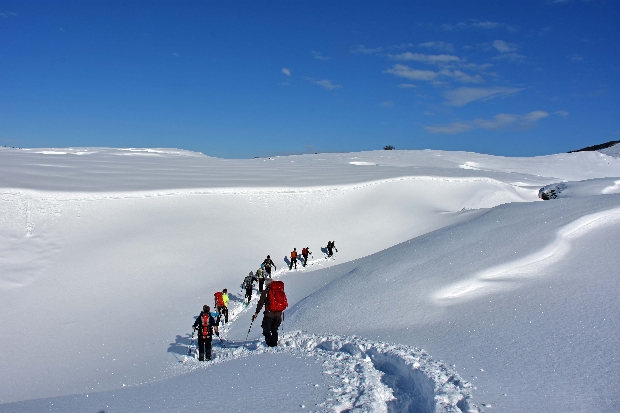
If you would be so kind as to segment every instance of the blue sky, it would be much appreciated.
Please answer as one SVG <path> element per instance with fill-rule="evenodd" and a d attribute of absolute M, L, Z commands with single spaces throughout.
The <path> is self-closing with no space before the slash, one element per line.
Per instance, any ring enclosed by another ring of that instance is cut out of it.
<path fill-rule="evenodd" d="M 579 0 L 459 1 L 125 1 L 0 1 L 0 145 L 24 147 L 102 146 L 115 147 L 173 147 L 203 152 L 211 156 L 233 158 L 319 152 L 374 150 L 390 144 L 399 149 L 462 150 L 509 156 L 531 156 L 562 152 L 620 138 L 620 1 Z"/>

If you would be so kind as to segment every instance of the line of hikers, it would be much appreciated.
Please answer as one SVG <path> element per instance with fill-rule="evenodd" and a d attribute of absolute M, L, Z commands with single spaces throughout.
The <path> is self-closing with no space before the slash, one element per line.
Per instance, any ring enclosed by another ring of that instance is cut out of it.
<path fill-rule="evenodd" d="M 254 282 L 258 282 L 258 289 L 260 296 L 255 312 L 252 317 L 252 323 L 254 322 L 263 307 L 265 308 L 261 325 L 266 343 L 270 348 L 278 345 L 278 330 L 281 324 L 284 310 L 288 307 L 288 303 L 283 282 L 272 280 L 271 275 L 272 268 L 277 271 L 276 265 L 268 254 L 266 259 L 260 265 L 255 274 L 251 271 L 244 279 L 241 288 L 245 290 L 244 303 L 247 307 L 251 301 Z M 212 354 L 212 336 L 214 332 L 219 337 L 219 326 L 223 317 L 224 323 L 228 323 L 228 307 L 229 297 L 226 288 L 214 294 L 214 302 L 215 312 L 211 314 L 209 305 L 204 305 L 203 309 L 193 325 L 194 332 L 198 330 L 198 352 L 200 361 L 211 360 Z M 297 252 L 295 247 L 290 256 L 289 270 L 294 265 L 297 269 Z M 338 252 L 334 241 L 328 241 L 327 248 L 327 257 L 333 256 L 333 250 Z M 307 246 L 302 249 L 303 266 L 307 266 L 308 256 L 312 254 Z"/>

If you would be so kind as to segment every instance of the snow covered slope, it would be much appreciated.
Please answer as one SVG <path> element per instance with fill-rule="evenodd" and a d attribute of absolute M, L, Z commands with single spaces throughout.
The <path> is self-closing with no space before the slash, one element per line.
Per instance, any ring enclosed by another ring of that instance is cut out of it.
<path fill-rule="evenodd" d="M 222 411 L 293 411 L 337 411 L 356 407 L 362 411 L 459 411 L 464 410 L 531 411 L 607 411 L 619 402 L 611 392 L 617 353 L 614 294 L 618 293 L 616 254 L 606 253 L 617 241 L 619 196 L 613 194 L 538 202 L 538 188 L 562 181 L 600 182 L 600 178 L 620 179 L 620 159 L 594 152 L 514 159 L 460 152 L 422 151 L 382 151 L 347 154 L 326 154 L 230 161 L 178 150 L 83 148 L 26 150 L 0 148 L 0 318 L 3 328 L 0 362 L 0 411 L 94 411 L 178 411 L 204 411 L 200 394 L 178 391 L 189 383 L 209 381 Z M 260 328 L 254 326 L 246 343 L 250 311 L 232 303 L 234 321 L 225 330 L 228 347 L 215 349 L 218 362 L 206 367 L 186 358 L 193 318 L 214 292 L 226 287 L 239 299 L 239 282 L 269 254 L 273 257 L 292 304 L 283 327 L 288 334 L 278 350 L 264 350 L 259 341 Z M 282 404 L 269 395 L 238 403 L 235 388 L 261 387 L 262 368 L 290 395 L 290 404 Z M 287 252 L 305 245 L 315 252 L 310 266 L 291 272 L 285 269 Z M 335 261 L 322 259 L 321 247 L 333 238 L 339 250 Z M 280 378 L 272 363 L 284 367 Z"/>

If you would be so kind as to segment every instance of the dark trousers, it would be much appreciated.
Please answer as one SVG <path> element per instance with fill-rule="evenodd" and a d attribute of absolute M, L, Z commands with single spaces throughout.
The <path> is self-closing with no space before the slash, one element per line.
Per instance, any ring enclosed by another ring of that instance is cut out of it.
<path fill-rule="evenodd" d="M 308 254 L 302 254 L 304 261 L 303 266 L 305 267 L 307 264 L 308 258 Z"/>
<path fill-rule="evenodd" d="M 271 278 L 271 267 L 269 266 L 270 267 L 265 267 L 265 270 L 269 277 Z"/>
<path fill-rule="evenodd" d="M 330 247 L 328 247 L 328 255 L 330 258 L 333 254 L 332 248 Z"/>
<path fill-rule="evenodd" d="M 281 323 L 281 316 L 274 317 L 270 317 L 265 315 L 262 322 L 261 326 L 263 329 L 263 334 L 265 337 L 266 344 L 270 347 L 275 347 L 278 343 L 278 329 Z"/>
<path fill-rule="evenodd" d="M 206 360 L 211 360 L 212 356 L 212 336 L 208 336 L 204 339 L 201 333 L 198 336 L 198 345 L 199 361 L 204 361 L 206 356 Z"/>
<path fill-rule="evenodd" d="M 294 264 L 296 269 L 297 267 L 297 258 L 295 257 L 296 258 L 291 258 L 291 263 L 290 261 L 289 269 L 293 269 L 292 268 Z"/>
<path fill-rule="evenodd" d="M 252 287 L 250 284 L 250 286 L 246 288 L 246 291 L 245 296 L 247 299 L 248 305 L 251 300 L 252 296 Z"/>
<path fill-rule="evenodd" d="M 223 314 L 224 318 L 225 323 L 228 323 L 228 311 L 227 307 L 217 307 L 218 316 L 216 322 L 216 324 L 220 325 L 221 317 Z"/>
<path fill-rule="evenodd" d="M 264 278 L 260 278 L 258 279 L 259 285 L 259 292 L 262 292 L 263 290 L 264 282 Z"/>

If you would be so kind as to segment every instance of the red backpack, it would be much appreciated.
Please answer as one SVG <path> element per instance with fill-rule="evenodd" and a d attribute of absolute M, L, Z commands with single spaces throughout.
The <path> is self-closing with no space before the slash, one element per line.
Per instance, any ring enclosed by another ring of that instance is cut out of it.
<path fill-rule="evenodd" d="M 286 295 L 284 291 L 284 283 L 281 281 L 272 281 L 269 288 L 267 296 L 267 305 L 266 307 L 267 311 L 272 312 L 284 311 L 288 307 L 288 303 Z"/>
<path fill-rule="evenodd" d="M 225 307 L 225 305 L 222 292 L 217 292 L 214 294 L 216 307 Z"/>
<path fill-rule="evenodd" d="M 302 250 L 302 255 L 307 255 L 308 253 L 307 247 L 306 249 L 305 246 Z"/>
<path fill-rule="evenodd" d="M 209 332 L 209 314 L 207 313 L 203 313 L 202 318 L 202 335 L 203 339 L 208 337 L 210 335 Z"/>

